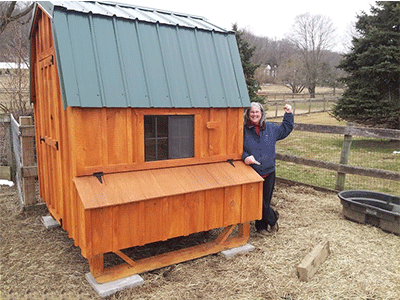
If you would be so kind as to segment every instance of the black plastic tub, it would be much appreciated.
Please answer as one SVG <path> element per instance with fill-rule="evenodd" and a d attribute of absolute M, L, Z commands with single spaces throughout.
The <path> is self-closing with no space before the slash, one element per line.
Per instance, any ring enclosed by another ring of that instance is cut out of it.
<path fill-rule="evenodd" d="M 345 217 L 354 221 L 362 223 L 367 223 L 378 227 L 386 231 L 400 235 L 400 198 L 389 194 L 364 190 L 346 190 L 338 193 L 343 209 L 343 213 Z"/>

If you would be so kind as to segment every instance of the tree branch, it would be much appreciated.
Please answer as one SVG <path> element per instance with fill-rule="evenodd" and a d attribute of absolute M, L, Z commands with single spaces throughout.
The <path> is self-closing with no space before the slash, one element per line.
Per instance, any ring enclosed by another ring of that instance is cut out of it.
<path fill-rule="evenodd" d="M 3 5 L 8 5 L 5 10 L 5 13 L 0 16 L 0 34 L 4 31 L 9 23 L 23 17 L 32 11 L 34 7 L 34 3 L 32 3 L 29 7 L 25 9 L 21 12 L 13 16 L 14 15 L 12 15 L 16 7 L 17 1 L 8 2 L 3 3 Z"/>

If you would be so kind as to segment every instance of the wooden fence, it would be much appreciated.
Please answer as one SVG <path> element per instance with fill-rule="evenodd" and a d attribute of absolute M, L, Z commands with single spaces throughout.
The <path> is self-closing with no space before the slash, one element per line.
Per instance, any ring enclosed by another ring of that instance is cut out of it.
<path fill-rule="evenodd" d="M 35 132 L 32 117 L 19 117 L 19 123 L 14 119 L 12 115 L 2 115 L 0 121 L 3 125 L 5 131 L 3 143 L 7 143 L 7 159 L 10 165 L 11 173 L 11 179 L 16 183 L 21 203 L 24 206 L 32 205 L 36 203 L 36 184 L 37 170 L 35 154 Z"/>
<path fill-rule="evenodd" d="M 345 174 L 351 174 L 379 178 L 389 180 L 400 181 L 400 172 L 396 172 L 384 170 L 360 167 L 347 165 L 350 151 L 352 136 L 357 136 L 395 140 L 400 140 L 400 130 L 381 129 L 357 127 L 349 126 L 345 127 L 341 126 L 315 125 L 309 124 L 294 124 L 294 130 L 307 131 L 317 133 L 344 134 L 344 140 L 339 164 L 335 163 L 317 160 L 291 155 L 276 153 L 276 159 L 284 161 L 313 167 L 326 169 L 335 171 L 338 173 L 335 190 L 344 190 L 345 178 Z"/>
<path fill-rule="evenodd" d="M 290 100 L 288 99 L 294 100 L 309 99 L 311 94 L 307 93 L 282 93 L 276 92 L 278 93 L 266 92 L 258 92 L 257 94 L 260 96 L 264 97 L 266 102 L 285 100 Z M 342 94 L 342 90 L 340 90 L 334 93 L 333 92 L 327 93 L 315 93 L 315 97 L 311 99 L 318 98 L 323 98 L 321 99 L 330 98 L 337 98 L 341 96 Z"/>
<path fill-rule="evenodd" d="M 278 116 L 283 116 L 284 112 L 283 108 L 285 104 L 290 104 L 293 109 L 293 113 L 296 115 L 313 113 L 329 111 L 332 104 L 336 103 L 338 98 L 333 96 L 331 97 L 312 98 L 300 99 L 290 99 L 290 98 L 283 100 L 269 100 L 265 102 L 266 109 L 270 112 L 268 117 L 273 118 L 280 117 Z M 273 115 L 270 113 L 273 112 Z"/>

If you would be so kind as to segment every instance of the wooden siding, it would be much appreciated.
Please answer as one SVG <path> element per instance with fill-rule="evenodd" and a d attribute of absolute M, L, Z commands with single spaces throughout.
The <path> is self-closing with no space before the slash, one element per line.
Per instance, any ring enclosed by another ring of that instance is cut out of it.
<path fill-rule="evenodd" d="M 261 218 L 262 181 L 243 185 L 233 186 L 146 200 L 99 208 L 82 210 L 85 217 L 87 230 L 84 239 L 81 243 L 82 256 L 89 258 L 99 254 L 110 252 L 116 252 L 122 249 L 146 244 L 158 241 L 164 241 L 171 238 L 188 235 L 194 233 L 241 223 Z"/>
<path fill-rule="evenodd" d="M 79 208 L 87 221 L 87 230 L 82 245 L 89 245 L 81 248 L 84 256 L 88 257 L 107 252 L 116 251 L 126 248 L 164 240 L 201 231 L 242 223 L 261 218 L 262 204 L 262 178 L 241 161 L 235 161 L 233 166 L 227 162 L 140 171 L 118 173 L 103 175 L 101 183 L 95 176 L 87 176 L 74 178 L 74 182 L 78 192 L 80 203 Z"/>
<path fill-rule="evenodd" d="M 231 163 L 223 162 L 179 167 L 116 173 L 112 174 L 106 174 L 98 178 L 94 176 L 75 177 L 73 180 L 78 191 L 84 209 L 92 209 L 118 205 L 128 203 L 191 193 L 195 192 L 259 182 L 264 180 L 248 166 L 239 160 Z"/>
<path fill-rule="evenodd" d="M 222 161 L 229 159 L 241 160 L 243 133 L 242 123 L 243 113 L 243 108 L 209 109 L 145 109 L 123 108 L 72 108 L 69 118 L 72 125 L 71 132 L 72 143 L 76 145 L 73 150 L 76 160 L 77 176 L 88 175 L 101 171 L 105 173 L 157 168 L 172 166 Z M 146 162 L 144 158 L 144 115 L 194 115 L 195 120 L 194 157 L 187 159 Z"/>

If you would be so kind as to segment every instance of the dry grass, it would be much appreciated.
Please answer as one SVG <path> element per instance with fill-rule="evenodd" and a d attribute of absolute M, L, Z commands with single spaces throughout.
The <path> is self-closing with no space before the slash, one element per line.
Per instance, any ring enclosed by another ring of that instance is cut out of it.
<path fill-rule="evenodd" d="M 145 281 L 144 285 L 116 293 L 106 299 L 297 299 L 400 299 L 400 238 L 372 226 L 355 223 L 345 219 L 341 212 L 341 206 L 336 194 L 318 191 L 308 187 L 289 185 L 277 182 L 274 204 L 280 213 L 280 231 L 275 235 L 268 237 L 261 237 L 256 234 L 252 225 L 249 243 L 256 247 L 254 251 L 227 259 L 218 254 L 141 274 Z M 1 266 L 0 275 L 0 299 L 100 299 L 86 281 L 84 274 L 89 271 L 87 262 L 64 231 L 57 229 L 46 230 L 40 221 L 40 217 L 48 213 L 44 207 L 22 212 L 19 209 L 15 188 L 0 187 L 0 230 L 1 234 L 0 257 Z M 296 273 L 296 267 L 315 245 L 324 240 L 330 241 L 331 254 L 309 282 L 299 282 Z"/>

